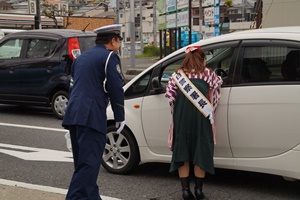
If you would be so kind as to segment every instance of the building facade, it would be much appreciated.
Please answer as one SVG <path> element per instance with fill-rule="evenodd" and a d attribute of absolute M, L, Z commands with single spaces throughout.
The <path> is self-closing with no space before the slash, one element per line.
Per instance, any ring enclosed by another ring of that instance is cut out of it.
<path fill-rule="evenodd" d="M 300 14 L 299 10 L 300 6 L 300 0 L 263 0 L 263 4 L 262 9 L 263 10 L 262 27 L 269 27 L 288 26 L 299 26 L 300 24 Z"/>

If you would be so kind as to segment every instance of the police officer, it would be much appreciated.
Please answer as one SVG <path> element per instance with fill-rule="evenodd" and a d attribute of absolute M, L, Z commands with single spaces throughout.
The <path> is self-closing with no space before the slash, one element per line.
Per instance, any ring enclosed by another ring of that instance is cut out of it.
<path fill-rule="evenodd" d="M 71 68 L 71 74 L 73 81 L 71 88 L 70 97 L 65 115 L 62 124 L 65 128 L 69 129 L 70 133 L 72 148 L 74 164 L 75 169 L 73 175 L 66 198 L 66 200 L 80 200 L 84 199 L 95 200 L 101 200 L 97 183 L 97 178 L 99 173 L 102 157 L 106 142 L 106 136 L 107 122 L 106 110 L 109 98 L 116 122 L 117 133 L 121 132 L 125 125 L 124 112 L 124 102 L 123 81 L 118 69 L 120 69 L 120 60 L 117 54 L 122 38 L 120 34 L 122 24 L 116 24 L 102 27 L 94 30 L 97 35 L 95 47 L 85 52 L 74 61 Z"/>

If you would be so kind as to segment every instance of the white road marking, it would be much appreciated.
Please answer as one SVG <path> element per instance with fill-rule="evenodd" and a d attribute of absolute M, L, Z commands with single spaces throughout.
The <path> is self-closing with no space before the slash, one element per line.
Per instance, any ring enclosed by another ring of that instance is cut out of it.
<path fill-rule="evenodd" d="M 25 183 L 21 182 L 14 181 L 2 179 L 0 179 L 0 184 L 3 185 L 10 186 L 19 187 L 32 190 L 37 190 L 45 192 L 55 193 L 65 195 L 67 194 L 67 190 L 65 189 L 58 188 L 47 186 L 38 185 Z M 105 200 L 121 200 L 119 199 L 105 196 L 101 196 L 102 199 Z"/>
<path fill-rule="evenodd" d="M 26 128 L 33 129 L 46 130 L 50 131 L 63 132 L 67 132 L 67 130 L 65 129 L 51 128 L 47 127 L 35 126 L 28 125 L 16 124 L 4 123 L 0 123 L 0 126 L 8 126 L 13 127 Z"/>
<path fill-rule="evenodd" d="M 0 143 L 0 148 L 0 152 L 25 160 L 38 161 L 44 161 L 65 162 L 73 162 L 72 155 L 72 153 L 68 151 L 62 151 L 46 149 L 29 147 L 24 146 L 20 146 Z M 66 132 L 68 131 L 64 129 L 50 128 L 48 127 L 34 126 L 18 124 L 4 123 L 0 123 L 0 126 L 6 126 L 22 128 L 34 129 L 61 132 Z"/>
<path fill-rule="evenodd" d="M 46 149 L 41 148 L 37 148 L 22 146 L 6 144 L 0 143 L 0 152 L 6 154 L 25 160 L 36 161 L 43 161 L 64 162 L 73 162 L 72 153 L 68 151 L 62 151 Z"/>
<path fill-rule="evenodd" d="M 68 151 L 60 151 L 40 148 L 36 148 L 24 146 L 15 145 L 7 144 L 0 143 L 0 152 L 25 160 L 38 161 L 43 161 L 66 162 L 73 162 L 72 153 Z M 39 190 L 39 191 L 55 193 L 64 195 L 68 194 L 66 189 L 56 188 L 48 186 L 37 185 L 20 182 L 2 179 L 0 179 L 0 184 L 8 186 L 12 186 L 19 187 L 32 190 Z M 52 128 L 36 126 L 25 125 L 17 124 L 4 123 L 0 123 L 0 126 L 8 126 L 13 127 L 24 128 L 44 130 L 62 132 L 67 132 L 67 130 L 63 129 Z M 122 200 L 120 199 L 104 196 L 100 196 L 104 200 Z"/>

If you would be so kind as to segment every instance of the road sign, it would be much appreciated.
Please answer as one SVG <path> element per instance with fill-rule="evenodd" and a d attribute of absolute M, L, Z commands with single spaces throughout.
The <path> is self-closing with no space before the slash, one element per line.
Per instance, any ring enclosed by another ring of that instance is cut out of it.
<path fill-rule="evenodd" d="M 177 15 L 177 27 L 187 27 L 189 24 L 189 13 L 187 9 L 186 11 L 178 12 Z"/>
<path fill-rule="evenodd" d="M 204 22 L 206 26 L 209 25 L 218 25 L 220 22 L 220 6 L 215 6 L 213 7 L 209 7 L 204 9 Z"/>

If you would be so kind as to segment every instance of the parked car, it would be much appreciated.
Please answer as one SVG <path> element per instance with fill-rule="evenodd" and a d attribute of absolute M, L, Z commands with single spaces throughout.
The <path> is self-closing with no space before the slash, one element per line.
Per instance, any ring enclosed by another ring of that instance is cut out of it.
<path fill-rule="evenodd" d="M 0 39 L 1 39 L 5 36 L 11 33 L 20 32 L 21 31 L 25 31 L 27 30 L 17 29 L 0 29 Z"/>
<path fill-rule="evenodd" d="M 5 35 L 5 33 L 4 32 L 0 30 L 0 39 L 2 39 Z"/>
<path fill-rule="evenodd" d="M 63 118 L 68 101 L 69 95 L 70 73 L 70 67 L 74 59 L 83 52 L 95 45 L 96 34 L 92 32 L 76 30 L 47 29 L 41 30 L 31 30 L 11 33 L 3 38 L 0 42 L 0 104 L 12 104 L 30 106 L 38 106 L 51 107 L 55 116 L 59 118 Z"/>
<path fill-rule="evenodd" d="M 224 82 L 221 89 L 221 98 L 216 113 L 217 142 L 214 154 L 215 167 L 273 174 L 295 179 L 300 179 L 300 73 L 300 27 L 282 27 L 280 28 L 269 28 L 232 33 L 202 40 L 192 45 L 199 45 L 207 53 L 207 65 L 223 78 Z M 132 172 L 140 163 L 155 162 L 169 163 L 171 159 L 171 152 L 168 147 L 167 142 L 171 116 L 169 104 L 165 97 L 165 88 L 171 74 L 181 65 L 185 56 L 184 47 L 155 63 L 130 81 L 124 86 L 125 98 L 126 127 L 120 135 L 116 134 L 115 125 L 111 108 L 107 110 L 108 118 L 107 141 L 102 164 L 110 173 L 123 174 Z"/>

